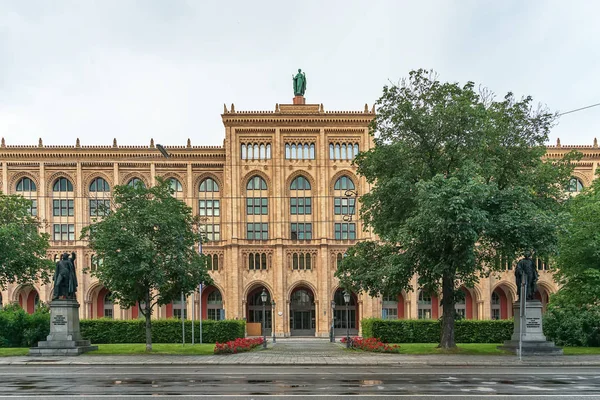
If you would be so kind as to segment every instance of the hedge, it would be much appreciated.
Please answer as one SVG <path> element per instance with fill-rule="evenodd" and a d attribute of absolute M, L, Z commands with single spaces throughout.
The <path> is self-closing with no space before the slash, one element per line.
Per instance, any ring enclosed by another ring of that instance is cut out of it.
<path fill-rule="evenodd" d="M 80 320 L 81 335 L 95 344 L 116 343 L 145 343 L 145 320 L 123 320 L 101 319 L 94 319 L 90 320 Z M 245 337 L 245 320 L 224 320 L 220 321 L 202 320 L 203 343 L 226 342 Z M 178 319 L 161 319 L 152 321 L 152 342 L 157 343 L 182 343 L 182 322 Z M 186 342 L 191 344 L 191 321 L 185 321 Z M 199 321 L 194 321 L 195 342 L 199 340 Z"/>
<path fill-rule="evenodd" d="M 385 320 L 372 318 L 361 320 L 363 338 L 374 337 L 385 343 L 439 343 L 441 335 L 441 322 L 437 320 Z M 501 343 L 505 340 L 509 340 L 513 332 L 513 320 L 460 320 L 455 322 L 455 342 L 460 343 Z"/>
<path fill-rule="evenodd" d="M 37 309 L 34 314 L 27 314 L 19 305 L 13 304 L 9 304 L 0 311 L 0 347 L 30 347 L 37 346 L 37 342 L 46 339 L 50 329 L 50 315 L 48 309 L 43 305 Z"/>

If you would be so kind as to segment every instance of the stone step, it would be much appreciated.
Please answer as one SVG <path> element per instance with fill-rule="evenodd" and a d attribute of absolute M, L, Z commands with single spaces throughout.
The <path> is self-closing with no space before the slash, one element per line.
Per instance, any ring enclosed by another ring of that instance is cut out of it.
<path fill-rule="evenodd" d="M 66 348 L 87 347 L 91 345 L 90 340 L 56 340 L 52 341 L 42 341 L 38 342 L 38 348 L 47 348 L 49 349 Z"/>
<path fill-rule="evenodd" d="M 29 355 L 32 356 L 76 356 L 89 351 L 97 350 L 99 346 L 77 346 L 79 347 L 67 348 L 42 348 L 38 347 L 34 348 L 30 348 Z"/>

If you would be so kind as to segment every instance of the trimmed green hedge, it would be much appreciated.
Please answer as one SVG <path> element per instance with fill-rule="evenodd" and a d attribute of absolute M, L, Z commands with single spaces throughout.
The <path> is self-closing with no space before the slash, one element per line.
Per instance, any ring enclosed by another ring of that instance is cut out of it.
<path fill-rule="evenodd" d="M 363 337 L 375 337 L 386 343 L 439 343 L 441 335 L 441 322 L 436 320 L 385 320 L 372 318 L 361 320 Z M 513 320 L 461 320 L 455 322 L 455 339 L 457 343 L 501 343 L 505 340 L 509 340 L 513 332 Z"/>
<path fill-rule="evenodd" d="M 134 320 L 91 319 L 93 320 L 80 320 L 81 335 L 95 344 L 116 343 L 145 343 L 145 320 Z M 245 320 L 226 320 L 220 321 L 202 320 L 203 343 L 226 342 L 245 337 Z M 181 343 L 182 337 L 182 321 L 177 319 L 163 319 L 159 320 L 152 320 L 152 342 L 157 343 Z M 185 321 L 186 342 L 191 344 L 191 321 Z M 195 341 L 199 340 L 199 321 L 194 321 Z"/>

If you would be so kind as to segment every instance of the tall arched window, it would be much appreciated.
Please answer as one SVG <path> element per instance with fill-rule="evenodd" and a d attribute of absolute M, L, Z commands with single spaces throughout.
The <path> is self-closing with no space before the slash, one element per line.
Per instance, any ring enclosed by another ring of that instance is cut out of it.
<path fill-rule="evenodd" d="M 216 289 L 210 293 L 207 298 L 207 315 L 208 319 L 213 320 L 220 320 L 224 319 L 223 301 L 221 293 L 218 289 Z"/>
<path fill-rule="evenodd" d="M 199 184 L 199 214 L 203 222 L 203 231 L 207 240 L 212 241 L 220 241 L 220 196 L 218 183 L 213 178 L 206 178 Z"/>
<path fill-rule="evenodd" d="M 290 238 L 293 240 L 311 240 L 313 231 L 312 220 L 312 195 L 310 183 L 306 177 L 300 175 L 293 179 L 290 185 Z"/>
<path fill-rule="evenodd" d="M 466 310 L 466 294 L 462 289 L 461 291 L 461 296 L 455 299 L 455 311 L 456 315 L 460 317 L 461 319 L 465 319 L 467 317 Z"/>
<path fill-rule="evenodd" d="M 101 177 L 97 177 L 92 180 L 89 186 L 89 216 L 94 217 L 100 217 L 108 215 L 110 211 L 111 200 L 110 187 L 107 181 Z"/>
<path fill-rule="evenodd" d="M 418 302 L 418 319 L 432 319 L 432 296 L 428 294 L 427 295 L 422 289 L 419 293 Z"/>
<path fill-rule="evenodd" d="M 53 239 L 56 241 L 75 241 L 75 226 L 74 203 L 75 194 L 71 181 L 64 177 L 56 179 L 53 185 L 52 201 L 53 209 Z"/>
<path fill-rule="evenodd" d="M 31 201 L 29 211 L 32 216 L 38 216 L 38 211 L 37 188 L 35 182 L 28 177 L 24 177 L 19 180 L 16 185 L 16 192 L 21 195 L 25 198 Z"/>
<path fill-rule="evenodd" d="M 353 221 L 355 213 L 356 198 L 354 182 L 349 177 L 344 175 L 337 179 L 334 185 L 334 234 L 335 240 L 356 240 L 356 225 Z"/>
<path fill-rule="evenodd" d="M 572 177 L 569 182 L 568 188 L 568 192 L 573 193 L 578 193 L 582 191 L 583 189 L 583 184 L 581 180 L 575 177 Z"/>
<path fill-rule="evenodd" d="M 334 144 L 330 144 L 329 147 L 329 151 L 330 159 L 334 159 Z"/>
<path fill-rule="evenodd" d="M 248 180 L 246 188 L 247 192 L 246 204 L 247 216 L 247 239 L 252 240 L 268 240 L 268 198 L 267 185 L 265 181 L 262 177 L 255 175 Z"/>
<path fill-rule="evenodd" d="M 146 186 L 144 182 L 139 178 L 138 177 L 134 177 L 128 181 L 127 185 L 132 187 L 136 187 L 139 185 L 140 185 L 145 188 Z"/>
<path fill-rule="evenodd" d="M 104 297 L 103 312 L 103 317 L 108 318 L 113 318 L 114 302 L 113 304 L 112 294 L 111 292 L 107 292 Z"/>
<path fill-rule="evenodd" d="M 492 291 L 491 302 L 491 319 L 496 320 L 502 319 L 501 318 L 501 301 L 500 297 L 496 291 L 494 291 L 493 293 Z"/>
<path fill-rule="evenodd" d="M 175 193 L 182 192 L 183 192 L 183 188 L 181 183 L 178 179 L 174 178 L 170 178 L 169 180 L 169 184 L 171 188 Z"/>
<path fill-rule="evenodd" d="M 208 254 L 206 255 L 207 265 L 207 270 L 218 271 L 219 269 L 219 258 L 217 254 Z"/>

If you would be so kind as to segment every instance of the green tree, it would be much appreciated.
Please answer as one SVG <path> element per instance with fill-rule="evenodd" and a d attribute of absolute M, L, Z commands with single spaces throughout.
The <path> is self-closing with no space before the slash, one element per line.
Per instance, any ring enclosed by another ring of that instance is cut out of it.
<path fill-rule="evenodd" d="M 476 91 L 474 84 L 441 83 L 430 71 L 415 70 L 398 86 L 386 86 L 377 104 L 378 112 L 371 126 L 375 147 L 359 154 L 355 161 L 359 172 L 372 186 L 370 192 L 361 196 L 361 216 L 367 229 L 371 229 L 380 240 L 361 242 L 351 248 L 336 273 L 344 286 L 375 295 L 411 290 L 410 280 L 416 274 L 422 290 L 438 292 L 441 287 L 443 315 L 440 347 L 454 348 L 454 316 L 455 292 L 461 283 L 471 287 L 483 275 L 502 268 L 496 261 L 501 254 L 513 259 L 525 249 L 534 249 L 538 255 L 552 254 L 563 215 L 560 211 L 566 197 L 564 193 L 572 167 L 569 161 L 577 155 L 551 163 L 544 162 L 545 142 L 556 115 L 533 107 L 530 96 L 518 101 L 510 92 L 499 102 L 487 91 Z"/>
<path fill-rule="evenodd" d="M 197 217 L 193 217 L 191 208 L 173 196 L 173 190 L 168 182 L 157 177 L 157 185 L 148 189 L 140 183 L 134 187 L 128 186 L 114 186 L 114 210 L 104 217 L 84 229 L 81 237 L 89 240 L 89 246 L 103 262 L 92 272 L 109 290 L 122 307 L 129 307 L 139 304 L 144 304 L 139 310 L 145 318 L 146 326 L 146 351 L 152 351 L 151 318 L 153 306 L 169 303 L 180 297 L 182 292 L 187 296 L 202 282 L 211 283 L 211 279 L 207 272 L 205 258 L 198 254 L 196 245 L 201 239 L 201 233 L 195 228 L 199 225 Z"/>
<path fill-rule="evenodd" d="M 600 179 L 595 179 L 592 185 L 569 201 L 569 218 L 565 229 L 559 237 L 559 253 L 556 261 L 558 270 L 554 277 L 562 287 L 556 295 L 561 298 L 561 304 L 570 304 L 579 309 L 591 305 L 600 306 L 600 232 L 598 228 L 600 224 Z M 551 303 L 555 303 L 554 298 Z"/>
<path fill-rule="evenodd" d="M 40 232 L 40 223 L 38 219 L 30 214 L 31 201 L 16 195 L 5 195 L 0 192 L 0 288 L 5 288 L 7 284 L 16 284 L 30 283 L 36 281 L 48 282 L 53 264 L 47 257 L 47 251 L 49 247 L 49 234 Z"/>

